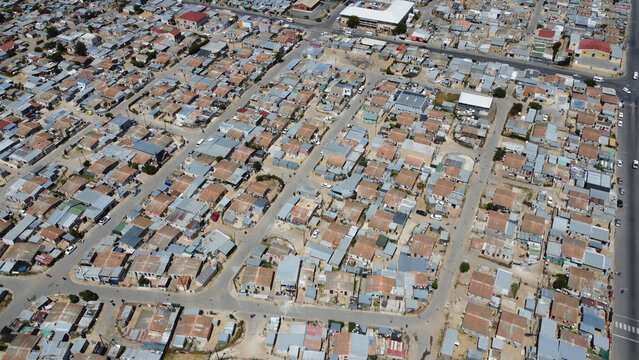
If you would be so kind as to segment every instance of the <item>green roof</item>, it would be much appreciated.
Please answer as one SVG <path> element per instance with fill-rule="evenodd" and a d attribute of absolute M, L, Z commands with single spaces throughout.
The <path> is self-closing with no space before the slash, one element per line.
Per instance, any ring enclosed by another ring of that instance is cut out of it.
<path fill-rule="evenodd" d="M 128 222 L 123 221 L 115 227 L 112 231 L 112 232 L 117 234 L 122 235 L 122 230 L 126 227 L 127 223 Z"/>

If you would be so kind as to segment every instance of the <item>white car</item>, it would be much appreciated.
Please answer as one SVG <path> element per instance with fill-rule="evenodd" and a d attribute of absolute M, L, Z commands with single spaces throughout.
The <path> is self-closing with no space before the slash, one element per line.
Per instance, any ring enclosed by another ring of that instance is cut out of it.
<path fill-rule="evenodd" d="M 551 196 L 549 196 L 547 200 L 547 202 L 548 206 L 552 206 L 553 204 L 553 200 Z"/>
<path fill-rule="evenodd" d="M 624 114 L 623 112 L 619 112 L 618 117 L 619 119 L 623 119 L 624 118 Z"/>
<path fill-rule="evenodd" d="M 623 121 L 621 120 L 618 121 L 618 126 L 621 127 L 623 127 Z"/>
<path fill-rule="evenodd" d="M 630 94 L 631 94 L 631 91 L 626 87 L 625 87 L 622 89 L 625 93 Z"/>
<path fill-rule="evenodd" d="M 616 105 L 620 108 L 623 108 L 623 102 L 620 102 Z"/>
<path fill-rule="evenodd" d="M 432 214 L 431 213 L 430 218 L 438 221 L 440 221 L 444 218 L 440 215 L 438 214 Z"/>
<path fill-rule="evenodd" d="M 101 219 L 100 219 L 99 223 L 100 225 L 104 225 L 110 220 L 110 216 L 106 215 L 108 216 L 106 216 Z"/>
<path fill-rule="evenodd" d="M 603 78 L 598 76 L 594 76 L 593 79 L 594 81 L 599 82 L 603 82 L 604 80 Z"/>
<path fill-rule="evenodd" d="M 312 238 L 317 238 L 319 234 L 319 230 L 317 229 L 315 229 L 312 234 Z"/>
<path fill-rule="evenodd" d="M 76 248 L 76 246 L 74 245 L 69 246 L 65 251 L 65 254 L 68 255 L 72 253 Z"/>
<path fill-rule="evenodd" d="M 332 186 L 329 184 L 324 182 L 325 183 L 323 183 L 320 185 L 325 188 L 329 188 Z"/>
<path fill-rule="evenodd" d="M 633 74 L 633 79 L 636 80 L 639 78 L 639 72 L 635 71 Z"/>
<path fill-rule="evenodd" d="M 635 159 L 634 161 L 633 159 L 633 166 L 632 164 L 633 169 L 635 169 L 639 168 L 639 161 Z"/>
<path fill-rule="evenodd" d="M 623 165 L 623 161 L 622 160 L 618 160 L 617 162 L 617 166 L 620 167 L 624 166 Z"/>

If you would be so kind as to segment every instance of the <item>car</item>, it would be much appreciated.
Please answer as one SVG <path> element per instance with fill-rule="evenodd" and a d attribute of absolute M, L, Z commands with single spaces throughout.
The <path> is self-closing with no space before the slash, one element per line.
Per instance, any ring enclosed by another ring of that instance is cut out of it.
<path fill-rule="evenodd" d="M 618 160 L 617 162 L 617 166 L 620 167 L 624 166 L 623 165 L 623 161 L 622 160 Z"/>
<path fill-rule="evenodd" d="M 320 151 L 320 155 L 323 156 L 324 154 L 324 152 L 322 151 Z"/>
<path fill-rule="evenodd" d="M 619 191 L 620 195 L 625 195 L 625 188 L 621 187 Z"/>
<path fill-rule="evenodd" d="M 212 216 L 212 220 L 213 222 L 217 222 L 219 219 L 221 215 L 220 212 L 214 212 Z"/>
<path fill-rule="evenodd" d="M 329 188 L 332 186 L 329 184 L 324 182 L 325 183 L 323 183 L 320 185 L 325 188 Z"/>
<path fill-rule="evenodd" d="M 617 207 L 619 208 L 623 208 L 623 200 L 619 199 L 617 201 Z"/>
<path fill-rule="evenodd" d="M 619 185 L 623 185 L 623 181 L 622 178 L 618 177 L 617 180 L 617 184 Z"/>
<path fill-rule="evenodd" d="M 575 78 L 579 78 L 582 76 L 579 74 L 573 74 L 573 77 Z"/>
<path fill-rule="evenodd" d="M 635 159 L 634 161 L 633 159 L 633 166 L 632 164 L 633 169 L 635 169 L 639 168 L 639 161 Z"/>
<path fill-rule="evenodd" d="M 618 126 L 621 127 L 623 127 L 623 121 L 621 120 L 618 121 Z"/>
<path fill-rule="evenodd" d="M 201 145 L 204 141 L 204 139 L 199 139 L 201 140 L 198 140 L 196 144 L 199 145 Z"/>
<path fill-rule="evenodd" d="M 631 91 L 626 87 L 625 87 L 622 89 L 625 93 L 630 94 L 631 94 Z"/>
<path fill-rule="evenodd" d="M 428 216 L 428 213 L 426 211 L 422 210 L 416 210 L 416 213 L 419 215 L 424 216 Z"/>
<path fill-rule="evenodd" d="M 618 114 L 618 118 L 621 119 L 625 118 L 624 117 L 624 113 L 622 112 L 621 112 Z"/>
<path fill-rule="evenodd" d="M 615 219 L 615 226 L 617 227 L 621 226 L 621 219 Z"/>
<path fill-rule="evenodd" d="M 633 74 L 633 79 L 636 80 L 639 78 L 639 72 L 635 71 Z"/>
<path fill-rule="evenodd" d="M 87 110 L 85 113 L 88 115 L 93 115 L 94 114 L 93 111 Z"/>
<path fill-rule="evenodd" d="M 547 202 L 548 206 L 552 206 L 553 205 L 553 201 L 552 196 L 549 196 L 547 200 Z"/>
<path fill-rule="evenodd" d="M 76 248 L 76 246 L 75 245 L 71 245 L 65 250 L 65 254 L 68 255 L 72 253 Z"/>
<path fill-rule="evenodd" d="M 620 108 L 623 108 L 623 102 L 619 101 L 621 102 L 618 102 L 617 106 Z"/>
<path fill-rule="evenodd" d="M 431 213 L 430 218 L 438 221 L 440 221 L 444 218 L 440 215 L 438 214 L 432 214 Z"/>
<path fill-rule="evenodd" d="M 315 229 L 312 234 L 312 238 L 317 238 L 319 234 L 319 230 L 317 229 Z"/>
<path fill-rule="evenodd" d="M 602 82 L 605 80 L 602 77 L 598 76 L 594 76 L 593 79 L 594 81 L 598 82 Z"/>
<path fill-rule="evenodd" d="M 99 225 L 104 225 L 110 220 L 110 216 L 106 215 L 108 216 L 106 216 L 99 220 Z"/>

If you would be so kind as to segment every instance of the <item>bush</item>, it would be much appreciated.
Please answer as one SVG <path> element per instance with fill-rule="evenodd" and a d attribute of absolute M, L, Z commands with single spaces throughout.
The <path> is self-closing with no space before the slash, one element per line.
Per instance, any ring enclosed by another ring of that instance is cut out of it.
<path fill-rule="evenodd" d="M 11 330 L 6 326 L 4 326 L 0 331 L 0 335 L 7 335 L 11 333 Z"/>
<path fill-rule="evenodd" d="M 506 91 L 504 88 L 498 87 L 500 88 L 496 88 L 493 92 L 493 96 L 497 98 L 504 98 L 506 95 Z"/>
<path fill-rule="evenodd" d="M 470 266 L 468 262 L 462 262 L 459 267 L 460 272 L 465 273 L 469 271 L 470 270 Z"/>
<path fill-rule="evenodd" d="M 260 162 L 256 161 L 252 163 L 252 166 L 255 171 L 255 172 L 259 172 L 262 168 L 262 164 Z"/>
<path fill-rule="evenodd" d="M 438 289 L 438 283 L 437 281 L 433 281 L 431 285 L 432 289 Z"/>
<path fill-rule="evenodd" d="M 493 157 L 493 161 L 502 161 L 504 158 L 506 154 L 506 152 L 505 148 L 501 147 L 497 147 L 495 153 Z"/>
<path fill-rule="evenodd" d="M 405 34 L 407 30 L 407 27 L 405 22 L 400 22 L 392 31 L 393 35 Z"/>
<path fill-rule="evenodd" d="M 85 160 L 83 163 L 84 168 L 85 167 L 89 167 L 91 164 L 89 160 Z"/>
<path fill-rule="evenodd" d="M 568 276 L 564 274 L 558 274 L 553 284 L 553 288 L 556 289 L 560 289 L 567 288 L 568 286 Z"/>
<path fill-rule="evenodd" d="M 152 175 L 156 174 L 158 170 L 158 168 L 152 165 L 151 165 L 148 164 L 143 166 L 142 170 L 145 174 Z"/>
<path fill-rule="evenodd" d="M 584 82 L 587 86 L 591 87 L 595 87 L 597 84 L 597 82 L 592 79 L 585 79 Z"/>
<path fill-rule="evenodd" d="M 81 42 L 77 42 L 74 46 L 74 51 L 76 55 L 81 56 L 86 56 L 87 52 L 86 53 L 87 49 L 84 43 Z"/>
<path fill-rule="evenodd" d="M 68 297 L 70 302 L 73 303 L 78 303 L 80 299 L 79 298 L 77 295 L 71 294 Z"/>
<path fill-rule="evenodd" d="M 98 300 L 99 296 L 95 293 L 89 290 L 85 290 L 79 293 L 79 297 L 83 300 L 87 302 L 90 301 L 94 301 Z"/>

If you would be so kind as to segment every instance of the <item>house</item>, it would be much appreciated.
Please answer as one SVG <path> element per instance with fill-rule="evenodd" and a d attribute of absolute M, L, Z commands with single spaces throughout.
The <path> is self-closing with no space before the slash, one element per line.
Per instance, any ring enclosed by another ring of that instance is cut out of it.
<path fill-rule="evenodd" d="M 271 290 L 275 273 L 274 269 L 249 265 L 248 265 L 243 270 L 240 280 L 241 290 L 242 293 L 259 294 L 269 294 Z"/>
<path fill-rule="evenodd" d="M 517 346 L 521 346 L 523 342 L 527 327 L 527 321 L 525 317 L 515 314 L 505 310 L 502 310 L 497 332 L 496 336 Z"/>
<path fill-rule="evenodd" d="M 193 11 L 189 11 L 181 15 L 176 18 L 176 22 L 179 27 L 184 30 L 197 31 L 201 30 L 201 27 L 206 23 L 208 19 L 208 15 L 206 13 Z"/>
<path fill-rule="evenodd" d="M 349 297 L 353 296 L 355 285 L 355 276 L 354 274 L 341 271 L 330 271 L 326 273 L 326 278 L 322 292 L 326 295 L 341 295 Z"/>
<path fill-rule="evenodd" d="M 464 314 L 463 320 L 461 326 L 462 331 L 471 335 L 478 336 L 491 336 L 492 316 L 492 310 L 486 306 L 479 305 L 472 302 L 468 302 Z"/>
<path fill-rule="evenodd" d="M 197 342 L 201 344 L 206 343 L 210 338 L 213 328 L 213 322 L 214 318 L 210 316 L 197 314 L 183 314 L 176 326 L 173 336 L 173 346 L 180 348 L 180 344 L 184 344 L 186 339 Z"/>
<path fill-rule="evenodd" d="M 468 294 L 479 298 L 483 300 L 490 301 L 492 298 L 494 290 L 493 286 L 495 281 L 495 277 L 490 274 L 485 273 L 478 271 L 474 271 L 472 275 L 468 290 Z"/>
<path fill-rule="evenodd" d="M 292 6 L 293 9 L 301 11 L 312 11 L 320 4 L 320 0 L 297 0 Z"/>
<path fill-rule="evenodd" d="M 552 319 L 569 326 L 574 326 L 579 323 L 580 312 L 579 301 L 578 299 L 572 296 L 555 290 L 550 314 Z"/>

